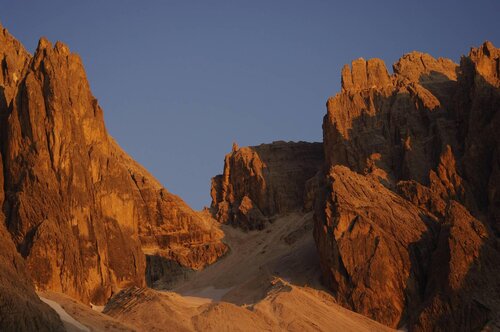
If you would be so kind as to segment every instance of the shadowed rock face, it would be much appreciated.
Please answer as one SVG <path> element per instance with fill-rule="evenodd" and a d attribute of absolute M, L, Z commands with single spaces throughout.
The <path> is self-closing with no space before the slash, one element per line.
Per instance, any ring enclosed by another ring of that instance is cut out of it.
<path fill-rule="evenodd" d="M 16 250 L 10 235 L 5 226 L 5 218 L 3 212 L 0 211 L 0 320 L 0 328 L 5 331 L 64 331 L 62 323 L 58 315 L 48 306 L 39 299 L 27 274 L 25 264 L 22 258 Z M 0 204 L 3 204 L 4 199 L 3 184 L 3 172 L 2 165 L 0 162 Z"/>
<path fill-rule="evenodd" d="M 486 214 L 496 232 L 500 236 L 500 138 L 498 134 L 500 125 L 500 51 L 490 43 L 486 42 L 482 47 L 472 49 L 468 57 L 462 57 L 461 62 L 462 73 L 456 97 L 459 129 L 458 134 L 462 139 L 464 153 L 462 158 L 463 172 L 463 177 L 468 182 L 478 210 Z"/>
<path fill-rule="evenodd" d="M 499 323 L 500 301 L 499 263 L 499 219 L 500 161 L 499 157 L 500 103 L 500 51 L 488 42 L 463 57 L 460 66 L 447 59 L 435 59 L 428 55 L 415 52 L 404 56 L 394 66 L 394 74 L 389 76 L 381 60 L 357 60 L 342 70 L 342 92 L 328 100 L 323 126 L 327 175 L 316 203 L 314 232 L 322 267 L 324 280 L 342 304 L 392 327 L 406 326 L 411 330 L 453 329 L 478 330 L 487 324 L 494 326 Z"/>
<path fill-rule="evenodd" d="M 3 159 L 5 200 L 2 206 L 6 218 L 5 223 L 19 252 L 24 258 L 37 288 L 62 292 L 87 303 L 102 304 L 115 292 L 130 285 L 145 286 L 146 259 L 144 253 L 157 255 L 177 262 L 182 266 L 197 269 L 213 262 L 227 250 L 220 241 L 221 235 L 211 225 L 211 221 L 194 212 L 178 197 L 170 193 L 153 177 L 122 150 L 106 132 L 101 108 L 91 93 L 80 58 L 59 41 L 54 47 L 45 39 L 41 39 L 33 58 L 3 29 L 3 38 L 9 42 L 1 44 L 2 74 L 1 80 L 4 104 L 0 111 L 2 134 L 0 148 Z"/>
<path fill-rule="evenodd" d="M 234 144 L 232 152 L 225 157 L 223 174 L 217 176 L 212 179 L 211 195 L 212 199 L 211 210 L 218 222 L 234 224 L 246 229 L 261 229 L 269 219 L 276 215 L 309 208 L 307 194 L 311 195 L 312 186 L 308 186 L 307 182 L 319 171 L 323 164 L 323 151 L 321 143 L 291 142 L 276 142 L 257 146 L 240 148 Z"/>
<path fill-rule="evenodd" d="M 348 166 L 354 171 L 366 174 L 371 173 L 375 174 L 391 185 L 401 179 L 414 179 L 422 183 L 428 183 L 428 171 L 435 167 L 442 151 L 449 145 L 455 150 L 458 148 L 455 140 L 454 119 L 447 109 L 457 85 L 456 78 L 457 65 L 448 60 L 436 60 L 428 55 L 414 52 L 405 56 L 394 65 L 394 75 L 389 77 L 382 61 L 377 59 L 365 61 L 361 59 L 352 62 L 352 70 L 345 66 L 342 72 L 342 92 L 334 97 L 329 99 L 327 105 L 328 112 L 324 120 L 324 134 L 325 156 L 328 166 L 340 164 Z"/>

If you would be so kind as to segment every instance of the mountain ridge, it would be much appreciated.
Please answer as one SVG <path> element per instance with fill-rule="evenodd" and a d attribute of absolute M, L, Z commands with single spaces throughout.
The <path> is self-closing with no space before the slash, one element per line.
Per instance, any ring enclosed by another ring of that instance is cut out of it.
<path fill-rule="evenodd" d="M 87 305 L 108 305 L 108 313 L 121 320 L 153 316 L 179 304 L 179 322 L 170 322 L 179 330 L 230 328 L 232 313 L 257 329 L 315 329 L 315 309 L 356 325 L 377 326 L 370 318 L 391 328 L 406 328 L 410 331 L 495 329 L 500 327 L 500 263 L 500 136 L 500 50 L 488 41 L 464 55 L 459 63 L 418 52 L 407 53 L 396 62 L 390 75 L 382 59 L 358 59 L 341 69 L 341 92 L 327 100 L 322 143 L 279 142 L 244 148 L 235 144 L 224 160 L 223 173 L 212 179 L 210 210 L 196 213 L 179 197 L 169 192 L 146 170 L 123 151 L 106 130 L 102 110 L 91 91 L 81 59 L 64 44 L 41 38 L 33 56 L 0 25 L 0 234 L 1 244 L 0 307 L 13 309 L 0 312 L 1 325 L 26 330 L 64 330 L 58 315 L 38 299 L 35 290 L 62 293 Z M 202 284 L 201 294 L 217 284 L 229 287 L 215 304 L 191 303 L 178 294 L 161 293 L 150 288 L 183 290 Z M 355 314 L 339 315 L 339 305 L 368 317 L 358 321 Z M 323 328 L 333 328 L 335 321 L 321 320 Z M 309 306 L 294 314 L 304 300 Z M 158 328 L 152 320 L 141 327 Z M 315 279 L 320 275 L 328 293 Z"/>
<path fill-rule="evenodd" d="M 25 260 L 38 289 L 63 292 L 86 303 L 102 304 L 122 287 L 132 285 L 145 286 L 146 259 L 142 249 L 191 268 L 200 268 L 224 254 L 227 249 L 220 241 L 221 235 L 178 197 L 166 191 L 160 183 L 124 152 L 108 134 L 104 124 L 103 113 L 96 99 L 92 96 L 80 58 L 61 42 L 52 45 L 47 39 L 41 38 L 34 56 L 30 56 L 4 28 L 1 33 L 7 42 L 1 50 L 4 105 L 1 111 L 2 144 L 1 149 L 5 179 L 3 187 L 6 194 L 2 209 L 6 216 L 6 224 L 19 251 Z"/>

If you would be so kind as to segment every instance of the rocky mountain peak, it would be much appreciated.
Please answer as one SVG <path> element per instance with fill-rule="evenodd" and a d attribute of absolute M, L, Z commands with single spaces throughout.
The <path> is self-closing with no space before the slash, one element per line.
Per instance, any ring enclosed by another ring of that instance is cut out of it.
<path fill-rule="evenodd" d="M 142 286 L 170 274 L 173 269 L 198 269 L 212 263 L 228 250 L 220 240 L 222 236 L 211 225 L 212 221 L 191 210 L 180 198 L 168 192 L 145 170 L 123 151 L 108 134 L 104 124 L 102 111 L 90 89 L 81 59 L 60 41 L 54 45 L 45 38 L 41 38 L 34 56 L 29 56 L 15 39 L 4 33 L 3 38 L 11 45 L 1 44 L 0 55 L 3 71 L 2 90 L 8 93 L 6 102 L 1 105 L 0 127 L 3 131 L 0 152 L 3 160 L 5 201 L 2 205 L 6 224 L 17 249 L 25 259 L 37 289 L 63 292 L 85 303 L 102 304 L 120 288 L 132 285 Z M 150 264 L 154 264 L 157 272 L 146 275 L 145 271 L 151 271 Z M 152 262 L 145 256 L 156 257 Z"/>
<path fill-rule="evenodd" d="M 474 63 L 477 71 L 486 81 L 495 86 L 499 85 L 500 75 L 500 52 L 491 42 L 487 41 L 479 47 L 475 48 L 471 48 L 468 58 Z"/>
<path fill-rule="evenodd" d="M 324 201 L 316 206 L 314 232 L 325 280 L 342 304 L 392 327 L 405 326 L 410 330 L 423 331 L 436 329 L 479 330 L 491 321 L 499 321 L 500 303 L 491 297 L 498 297 L 498 264 L 493 261 L 498 255 L 500 184 L 499 139 L 500 117 L 499 50 L 487 42 L 463 57 L 460 66 L 449 60 L 418 52 L 407 53 L 393 65 L 392 84 L 368 86 L 367 62 L 361 59 L 354 60 L 351 71 L 347 66 L 342 71 L 343 90 L 329 100 L 323 124 L 326 167 Z"/>
<path fill-rule="evenodd" d="M 31 56 L 26 50 L 21 43 L 11 36 L 7 29 L 0 26 L 0 106 L 4 103 L 3 109 L 6 109 L 14 97 L 15 91 L 22 78 L 30 60 Z"/>
<path fill-rule="evenodd" d="M 342 70 L 341 81 L 343 91 L 353 91 L 378 87 L 382 87 L 390 83 L 391 81 L 384 62 L 380 59 L 370 59 L 367 61 L 362 58 L 360 58 L 351 62 L 351 67 L 345 65 Z"/>
<path fill-rule="evenodd" d="M 212 179 L 211 195 L 212 199 L 211 209 L 214 216 L 219 222 L 228 223 L 239 226 L 245 229 L 260 229 L 265 227 L 267 221 L 271 220 L 278 215 L 296 211 L 301 211 L 306 208 L 307 194 L 310 189 L 306 183 L 320 170 L 323 163 L 322 143 L 290 142 L 279 142 L 250 147 L 239 147 L 233 143 L 232 152 L 225 157 L 223 174 L 217 176 Z"/>
<path fill-rule="evenodd" d="M 200 274 L 184 287 L 206 292 L 201 279 L 208 277 L 213 291 L 224 292 L 222 302 L 183 308 L 196 311 L 196 316 L 166 315 L 170 324 L 180 317 L 189 327 L 208 312 L 221 316 L 218 308 L 233 307 L 237 320 L 246 315 L 265 315 L 264 322 L 276 320 L 285 307 L 297 329 L 318 329 L 317 321 L 332 311 L 303 310 L 316 300 L 292 307 L 274 302 L 272 311 L 262 309 L 253 293 L 245 290 L 254 288 L 272 301 L 293 290 L 292 303 L 317 297 L 322 307 L 341 305 L 391 327 L 418 331 L 441 330 L 492 330 L 500 325 L 500 241 L 500 51 L 489 41 L 474 49 L 457 64 L 452 61 L 416 51 L 404 55 L 394 64 L 391 76 L 382 60 L 359 58 L 341 69 L 342 90 L 329 100 L 323 122 L 323 143 L 278 142 L 240 148 L 235 142 L 224 159 L 223 173 L 212 178 L 210 210 L 195 212 L 121 149 L 105 128 L 102 110 L 91 91 L 81 58 L 63 43 L 41 38 L 33 57 L 0 24 L 0 329 L 63 331 L 59 316 L 38 299 L 35 289 L 60 292 L 86 304 L 104 304 L 115 295 L 108 312 L 123 318 L 144 305 L 149 320 L 156 312 L 173 313 L 178 295 L 158 294 L 143 287 L 168 288 L 176 281 L 215 262 L 229 251 L 224 236 L 235 249 L 225 262 Z M 303 287 L 306 297 L 297 297 L 298 281 L 310 282 L 318 271 L 335 300 L 330 300 L 311 287 Z M 289 270 L 302 275 L 293 281 L 264 286 L 269 276 Z M 230 276 L 237 281 L 218 283 L 222 275 L 247 268 L 253 273 Z M 245 304 L 251 302 L 254 310 L 222 303 L 232 297 Z M 248 234 L 219 225 L 217 221 L 249 230 L 267 230 Z M 152 309 L 150 303 L 169 303 Z"/>
<path fill-rule="evenodd" d="M 398 78 L 399 81 L 406 79 L 412 82 L 423 84 L 434 79 L 439 79 L 441 74 L 441 80 L 457 80 L 457 71 L 458 65 L 451 60 L 443 58 L 436 59 L 428 54 L 414 51 L 405 55 L 396 62 L 393 66 L 394 75 Z"/>
<path fill-rule="evenodd" d="M 41 37 L 38 42 L 37 48 L 36 49 L 35 54 L 42 52 L 46 49 L 52 49 L 52 43 L 45 37 Z"/>

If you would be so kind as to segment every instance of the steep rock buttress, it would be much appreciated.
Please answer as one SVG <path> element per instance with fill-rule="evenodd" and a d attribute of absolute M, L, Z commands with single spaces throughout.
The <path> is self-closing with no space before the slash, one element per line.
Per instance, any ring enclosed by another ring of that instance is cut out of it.
<path fill-rule="evenodd" d="M 261 229 L 265 227 L 265 223 L 278 215 L 294 211 L 311 210 L 311 202 L 314 190 L 314 177 L 320 170 L 324 161 L 322 143 L 294 142 L 281 142 L 241 148 L 234 144 L 232 152 L 225 157 L 223 174 L 212 178 L 211 197 L 212 197 L 211 210 L 214 216 L 219 222 L 232 224 L 247 229 Z"/>
<path fill-rule="evenodd" d="M 2 132 L 1 147 L 3 166 L 5 198 L 2 209 L 5 215 L 5 224 L 19 252 L 24 258 L 37 288 L 62 292 L 87 303 L 101 304 L 122 288 L 130 285 L 145 286 L 146 254 L 161 258 L 192 269 L 198 269 L 213 262 L 228 250 L 220 241 L 221 236 L 208 219 L 191 210 L 180 198 L 168 192 L 146 171 L 123 151 L 106 132 L 102 110 L 90 90 L 81 59 L 59 41 L 54 45 L 42 37 L 33 58 L 9 35 L 10 44 L 1 44 L 3 105 L 0 111 Z"/>
<path fill-rule="evenodd" d="M 460 66 L 447 59 L 435 59 L 427 54 L 415 52 L 405 55 L 393 66 L 394 74 L 389 75 L 381 59 L 357 60 L 342 70 L 342 91 L 327 101 L 327 114 L 323 121 L 326 175 L 316 206 L 314 233 L 320 258 L 324 281 L 343 305 L 392 327 L 407 326 L 410 330 L 451 329 L 477 330 L 499 321 L 500 284 L 495 276 L 499 274 L 499 200 L 500 184 L 499 169 L 500 91 L 500 51 L 487 41 L 462 58 Z"/>

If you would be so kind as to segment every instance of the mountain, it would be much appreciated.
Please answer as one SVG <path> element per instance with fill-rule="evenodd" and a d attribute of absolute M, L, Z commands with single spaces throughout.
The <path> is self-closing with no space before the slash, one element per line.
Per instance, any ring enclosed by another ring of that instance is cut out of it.
<path fill-rule="evenodd" d="M 123 287 L 146 285 L 147 256 L 154 257 L 153 262 L 166 262 L 190 269 L 200 269 L 225 254 L 227 248 L 220 240 L 222 235 L 209 220 L 193 210 L 178 197 L 168 192 L 155 178 L 123 151 L 107 132 L 104 123 L 102 110 L 90 90 L 81 59 L 60 42 L 53 45 L 42 37 L 33 57 L 2 27 L 0 56 L 1 64 L 0 117 L 1 135 L 0 150 L 4 179 L 2 189 L 5 194 L 2 206 L 6 227 L 17 250 L 22 257 L 37 289 L 61 292 L 85 303 L 103 304 Z M 164 269 L 160 274 L 170 272 Z"/>
<path fill-rule="evenodd" d="M 490 41 L 472 50 L 459 63 L 417 52 L 408 53 L 395 63 L 391 75 L 381 59 L 358 59 L 341 69 L 341 92 L 328 100 L 323 125 L 323 143 L 279 142 L 241 148 L 235 144 L 224 160 L 223 173 L 212 178 L 210 209 L 196 213 L 182 199 L 166 190 L 154 177 L 122 150 L 106 130 L 101 107 L 90 89 L 80 57 L 59 41 L 54 45 L 42 37 L 33 56 L 1 26 L 0 29 L 0 326 L 2 330 L 61 331 L 70 326 L 107 327 L 124 330 L 335 330 L 390 330 L 395 327 L 410 331 L 449 330 L 500 330 L 500 192 L 500 52 Z M 67 314 L 79 323 L 71 325 L 63 314 Z M 89 309 L 105 305 L 103 314 Z"/>
<path fill-rule="evenodd" d="M 9 233 L 5 226 L 5 216 L 0 212 L 0 321 L 0 326 L 3 330 L 48 331 L 64 331 L 62 322 L 57 314 L 41 301 L 38 297 L 27 273 L 24 261 L 17 251 Z M 0 205 L 4 202 L 3 182 L 3 172 L 0 173 Z M 3 169 L 0 164 L 0 172 Z"/>
<path fill-rule="evenodd" d="M 342 69 L 342 91 L 327 102 L 328 111 L 323 123 L 326 171 L 322 193 L 317 200 L 314 232 L 325 282 L 342 305 L 392 327 L 406 326 L 413 331 L 427 331 L 433 329 L 478 330 L 494 319 L 498 322 L 500 309 L 499 255 L 500 141 L 497 133 L 500 128 L 500 51 L 487 41 L 462 58 L 460 66 L 447 59 L 435 59 L 429 55 L 415 52 L 403 56 L 393 67 L 394 75 L 389 75 L 382 61 L 358 59 Z"/>
<path fill-rule="evenodd" d="M 53 311 L 39 299 L 31 282 L 23 259 L 17 251 L 11 236 L 7 229 L 5 216 L 3 210 L 0 213 L 0 320 L 2 329 L 7 330 L 20 329 L 18 330 L 63 331 L 63 325 L 57 314 Z M 21 76 L 28 62 L 29 56 L 20 43 L 9 35 L 6 30 L 0 27 L 0 48 L 2 69 L 0 73 L 0 125 L 0 133 L 3 142 L 5 128 L 3 124 L 6 117 L 6 105 L 12 101 Z M 5 200 L 3 159 L 0 153 L 0 206 L 3 206 Z"/>
<path fill-rule="evenodd" d="M 306 182 L 317 173 L 324 163 L 322 143 L 292 142 L 285 142 L 281 141 L 257 146 L 239 148 L 235 143 L 232 152 L 225 156 L 223 174 L 212 177 L 211 198 L 212 196 L 211 210 L 214 216 L 219 222 L 228 223 L 239 226 L 245 229 L 263 229 L 267 222 L 280 215 L 295 211 L 311 210 L 310 198 L 306 197 L 311 189 Z"/>
<path fill-rule="evenodd" d="M 264 229 L 269 223 L 294 211 L 307 211 L 314 206 L 314 236 L 324 285 L 328 287 L 339 304 L 393 328 L 406 328 L 412 331 L 445 330 L 479 330 L 486 326 L 498 328 L 500 323 L 500 282 L 497 277 L 500 271 L 499 213 L 500 199 L 500 140 L 497 134 L 500 126 L 500 51 L 488 41 L 462 58 L 459 66 L 449 59 L 437 58 L 418 52 L 406 54 L 394 64 L 392 76 L 381 59 L 358 59 L 341 69 L 341 92 L 328 100 L 323 125 L 323 146 L 304 143 L 276 143 L 244 148 L 235 147 L 225 158 L 224 173 L 212 179 L 212 213 L 221 223 L 229 223 L 245 229 Z"/>

